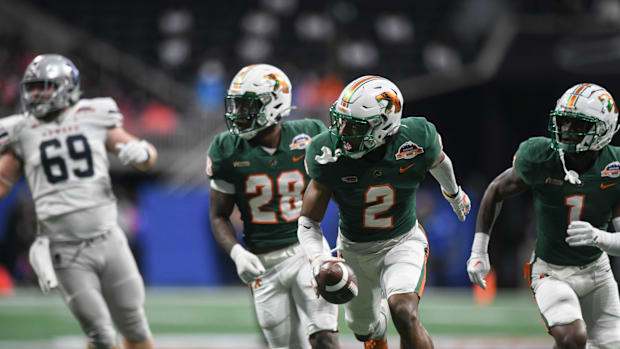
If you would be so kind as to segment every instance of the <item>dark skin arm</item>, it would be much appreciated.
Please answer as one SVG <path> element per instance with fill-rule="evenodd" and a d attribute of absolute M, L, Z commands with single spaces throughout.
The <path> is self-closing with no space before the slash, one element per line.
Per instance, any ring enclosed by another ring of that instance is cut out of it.
<path fill-rule="evenodd" d="M 512 167 L 506 170 L 495 178 L 488 186 L 481 201 L 476 223 L 476 232 L 482 232 L 490 234 L 492 228 L 496 218 L 501 208 L 501 205 L 504 199 L 510 198 L 527 191 L 531 187 L 525 183 L 517 171 Z"/>
<path fill-rule="evenodd" d="M 311 180 L 304 194 L 301 212 L 301 215 L 312 219 L 318 222 L 322 221 L 326 212 L 332 193 L 331 189 L 314 180 Z"/>
<path fill-rule="evenodd" d="M 612 218 L 615 218 L 620 216 L 620 204 L 619 204 L 615 206 L 612 212 Z"/>
<path fill-rule="evenodd" d="M 210 189 L 210 216 L 212 231 L 217 242 L 224 251 L 228 254 L 234 245 L 238 243 L 235 230 L 230 220 L 230 217 L 234 208 L 234 195 L 223 193 L 213 189 Z"/>

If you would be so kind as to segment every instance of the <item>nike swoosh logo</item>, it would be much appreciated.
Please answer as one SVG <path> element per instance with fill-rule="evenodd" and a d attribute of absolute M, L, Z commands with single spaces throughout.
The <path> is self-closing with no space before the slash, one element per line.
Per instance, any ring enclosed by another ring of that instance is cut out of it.
<path fill-rule="evenodd" d="M 294 164 L 295 163 L 302 159 L 305 155 L 306 154 L 303 154 L 297 157 L 293 156 L 292 161 L 293 159 Z"/>
<path fill-rule="evenodd" d="M 416 163 L 414 162 L 409 165 L 403 168 L 404 167 L 400 167 L 399 172 L 402 173 L 403 173 L 413 166 Z"/>
<path fill-rule="evenodd" d="M 613 183 L 605 184 L 601 183 L 600 186 L 601 189 L 603 190 L 616 185 L 618 183 Z"/>
<path fill-rule="evenodd" d="M 482 264 L 482 262 L 481 261 L 477 261 L 474 265 L 474 267 L 475 267 L 480 264 Z"/>

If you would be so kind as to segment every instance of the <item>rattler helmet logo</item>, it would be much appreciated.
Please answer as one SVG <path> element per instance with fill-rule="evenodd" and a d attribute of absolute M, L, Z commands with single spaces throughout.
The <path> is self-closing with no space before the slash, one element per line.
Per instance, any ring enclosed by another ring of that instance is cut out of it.
<path fill-rule="evenodd" d="M 283 93 L 289 93 L 290 91 L 289 87 L 285 80 L 281 78 L 279 74 L 273 73 L 267 75 L 265 75 L 264 78 L 269 79 L 271 79 L 275 81 L 274 89 L 272 90 L 275 92 L 281 89 Z"/>
<path fill-rule="evenodd" d="M 392 112 L 397 113 L 401 111 L 401 102 L 397 95 L 392 91 L 385 91 L 375 97 L 377 102 L 383 101 L 387 101 L 388 103 L 385 110 L 385 113 L 388 114 Z M 394 108 L 394 111 L 391 110 Z"/>
<path fill-rule="evenodd" d="M 605 108 L 610 112 L 618 113 L 618 110 L 616 105 L 613 99 L 608 93 L 605 93 L 601 95 L 597 98 L 602 102 L 603 102 L 604 108 Z"/>

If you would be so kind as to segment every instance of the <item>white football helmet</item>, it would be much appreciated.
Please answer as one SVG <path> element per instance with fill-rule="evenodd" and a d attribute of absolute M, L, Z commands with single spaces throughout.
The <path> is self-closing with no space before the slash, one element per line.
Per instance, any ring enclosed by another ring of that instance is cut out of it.
<path fill-rule="evenodd" d="M 618 109 L 610 93 L 602 87 L 591 83 L 581 83 L 570 88 L 558 99 L 555 109 L 551 111 L 548 128 L 551 133 L 552 143 L 552 149 L 567 152 L 579 152 L 591 150 L 599 150 L 608 145 L 619 128 L 617 124 L 618 116 Z"/>
<path fill-rule="evenodd" d="M 330 129 L 331 133 L 339 139 L 337 147 L 342 149 L 342 154 L 354 158 L 360 158 L 365 154 L 385 143 L 387 137 L 397 132 L 400 126 L 403 104 L 403 97 L 397 86 L 388 79 L 378 76 L 363 76 L 353 81 L 346 86 L 335 103 L 331 106 L 330 113 L 331 124 Z"/>
<path fill-rule="evenodd" d="M 38 118 L 45 117 L 48 113 L 63 109 L 76 103 L 79 99 L 81 93 L 79 83 L 79 71 L 71 61 L 65 57 L 57 54 L 43 54 L 37 56 L 27 67 L 21 82 L 21 97 L 22 103 L 26 111 Z"/>
<path fill-rule="evenodd" d="M 288 116 L 291 110 L 292 88 L 289 78 L 279 69 L 269 64 L 257 64 L 244 67 L 236 74 L 229 87 L 225 103 L 225 117 L 230 132 L 245 139 L 251 139 L 262 130 L 279 122 L 282 117 Z"/>

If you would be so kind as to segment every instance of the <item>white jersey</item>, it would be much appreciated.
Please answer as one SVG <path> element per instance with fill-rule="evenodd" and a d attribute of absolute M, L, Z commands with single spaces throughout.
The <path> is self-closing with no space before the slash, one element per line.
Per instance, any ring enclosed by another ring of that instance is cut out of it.
<path fill-rule="evenodd" d="M 97 98 L 93 99 L 82 99 L 58 116 L 54 121 L 46 123 L 31 116 L 17 115 L 9 117 L 1 124 L 10 127 L 17 123 L 11 120 L 22 120 L 25 125 L 20 132 L 8 133 L 9 142 L 5 142 L 23 162 L 23 168 L 35 205 L 40 232 L 55 240 L 69 240 L 89 238 L 100 234 L 116 224 L 116 200 L 112 191 L 106 145 L 108 131 L 112 128 L 122 125 L 122 117 L 114 100 L 110 98 Z"/>

